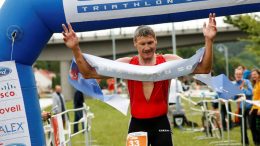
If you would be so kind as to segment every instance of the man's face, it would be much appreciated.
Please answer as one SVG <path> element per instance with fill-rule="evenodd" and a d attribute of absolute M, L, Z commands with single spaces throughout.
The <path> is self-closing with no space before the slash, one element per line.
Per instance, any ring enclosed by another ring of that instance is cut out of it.
<path fill-rule="evenodd" d="M 62 89 L 61 86 L 57 86 L 56 85 L 55 90 L 57 93 L 61 93 Z"/>
<path fill-rule="evenodd" d="M 154 54 L 155 54 L 156 49 L 157 41 L 154 37 L 150 36 L 145 36 L 147 37 L 137 37 L 135 41 L 134 40 L 134 45 L 136 48 L 138 52 L 138 53 L 142 59 L 146 60 L 148 59 L 152 59 Z"/>
<path fill-rule="evenodd" d="M 243 75 L 243 71 L 241 70 L 235 70 L 235 80 L 238 81 L 242 80 Z"/>

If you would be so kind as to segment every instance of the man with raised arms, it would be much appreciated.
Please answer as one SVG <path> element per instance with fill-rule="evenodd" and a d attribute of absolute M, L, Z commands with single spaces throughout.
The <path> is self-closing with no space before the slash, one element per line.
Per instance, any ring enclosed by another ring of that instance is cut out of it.
<path fill-rule="evenodd" d="M 169 80 L 166 80 L 154 82 L 145 82 L 132 80 L 128 80 L 127 82 L 129 93 L 130 98 L 131 114 L 132 115 L 129 127 L 129 133 L 143 131 L 148 133 L 148 145 L 155 146 L 172 146 L 171 130 L 169 122 L 167 118 L 168 102 Z M 130 64 L 146 66 L 152 66 L 160 64 L 169 61 L 183 59 L 176 55 L 169 54 L 163 55 L 157 55 L 156 52 L 157 41 L 156 36 L 152 28 L 148 26 L 139 26 L 134 33 L 133 43 L 135 48 L 137 49 L 138 55 L 133 57 L 128 57 L 120 58 L 115 61 L 117 61 Z M 79 41 L 70 23 L 67 27 L 63 24 L 62 26 L 64 30 L 63 34 L 65 43 L 68 48 L 71 48 L 80 72 L 84 78 L 88 79 L 91 78 L 108 78 L 98 74 L 94 68 L 85 60 L 79 46 Z M 213 51 L 212 50 L 213 42 L 217 32 L 215 17 L 215 14 L 209 14 L 209 20 L 208 24 L 204 23 L 203 28 L 203 32 L 205 39 L 205 52 L 203 58 L 199 64 L 198 64 L 193 73 L 198 74 L 205 74 L 210 72 L 212 67 L 212 61 Z"/>

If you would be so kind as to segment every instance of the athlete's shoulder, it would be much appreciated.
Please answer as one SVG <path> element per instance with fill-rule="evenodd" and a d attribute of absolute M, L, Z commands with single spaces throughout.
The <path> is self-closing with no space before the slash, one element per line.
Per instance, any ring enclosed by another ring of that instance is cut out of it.
<path fill-rule="evenodd" d="M 184 59 L 179 56 L 174 54 L 164 54 L 163 56 L 166 61 L 170 61 L 175 60 Z"/>
<path fill-rule="evenodd" d="M 124 58 L 120 58 L 115 61 L 126 63 L 129 63 L 131 61 L 132 57 L 122 57 Z"/>

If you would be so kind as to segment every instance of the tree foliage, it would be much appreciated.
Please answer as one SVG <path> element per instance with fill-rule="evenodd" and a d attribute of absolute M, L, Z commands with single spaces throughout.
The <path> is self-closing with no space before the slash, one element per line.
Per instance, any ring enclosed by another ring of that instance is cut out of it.
<path fill-rule="evenodd" d="M 43 69 L 51 71 L 55 73 L 56 75 L 56 77 L 52 79 L 52 88 L 56 87 L 55 86 L 55 85 L 59 85 L 61 84 L 60 69 L 60 65 L 59 61 L 36 61 L 36 63 L 34 65 L 35 68 L 39 69 Z"/>
<path fill-rule="evenodd" d="M 245 58 L 250 59 L 255 63 L 255 67 L 259 67 L 260 65 L 260 23 L 260 17 L 256 15 L 252 15 L 246 14 L 248 15 L 241 15 L 230 17 L 232 16 L 226 16 L 224 22 L 232 25 L 247 33 L 248 35 L 248 37 L 244 39 L 240 39 L 240 41 L 243 41 L 248 43 L 246 47 L 246 51 L 248 52 L 241 52 L 240 57 L 244 57 Z"/>

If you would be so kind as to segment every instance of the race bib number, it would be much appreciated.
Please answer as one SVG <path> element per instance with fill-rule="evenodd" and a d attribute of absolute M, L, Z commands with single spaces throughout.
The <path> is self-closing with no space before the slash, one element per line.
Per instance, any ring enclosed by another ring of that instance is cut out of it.
<path fill-rule="evenodd" d="M 134 133 L 129 133 L 127 137 L 127 141 L 126 146 L 147 146 L 148 143 L 147 132 L 132 132 Z"/>

